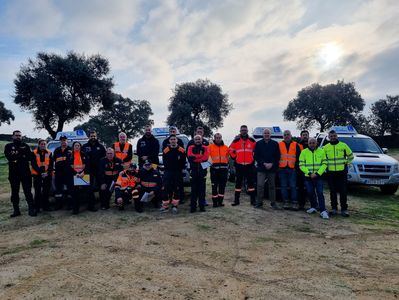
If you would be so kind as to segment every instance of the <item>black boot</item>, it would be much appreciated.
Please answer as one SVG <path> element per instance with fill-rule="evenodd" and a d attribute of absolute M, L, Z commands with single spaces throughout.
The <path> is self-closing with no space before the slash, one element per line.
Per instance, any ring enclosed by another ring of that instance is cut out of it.
<path fill-rule="evenodd" d="M 240 205 L 240 195 L 239 194 L 235 194 L 235 198 L 233 204 L 232 202 L 232 206 L 235 206 Z"/>
<path fill-rule="evenodd" d="M 255 195 L 251 194 L 250 198 L 250 202 L 252 206 L 255 206 L 256 204 L 256 199 Z"/>
<path fill-rule="evenodd" d="M 28 212 L 29 216 L 34 217 L 38 216 L 37 215 L 37 212 L 35 208 L 32 204 L 28 204 Z"/>
<path fill-rule="evenodd" d="M 13 218 L 21 215 L 20 208 L 19 210 L 19 205 L 17 205 L 13 204 L 13 212 L 10 216 L 10 218 Z"/>
<path fill-rule="evenodd" d="M 202 205 L 200 206 L 199 207 L 200 212 L 205 212 L 205 206 Z"/>
<path fill-rule="evenodd" d="M 218 207 L 218 202 L 217 198 L 212 198 L 213 205 L 214 209 L 216 207 Z"/>
<path fill-rule="evenodd" d="M 223 207 L 224 206 L 223 199 L 224 201 L 224 197 L 223 196 L 219 196 L 217 200 L 218 204 L 219 207 Z"/>

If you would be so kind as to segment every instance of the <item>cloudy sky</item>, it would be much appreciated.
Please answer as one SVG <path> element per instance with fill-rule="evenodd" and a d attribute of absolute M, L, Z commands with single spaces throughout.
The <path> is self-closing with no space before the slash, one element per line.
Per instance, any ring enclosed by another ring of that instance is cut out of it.
<path fill-rule="evenodd" d="M 234 106 L 234 110 L 227 118 L 221 132 L 231 138 L 241 123 L 247 123 L 251 129 L 256 126 L 280 125 L 284 128 L 296 129 L 294 123 L 283 122 L 282 113 L 288 102 L 302 88 L 315 82 L 325 84 L 341 79 L 354 82 L 368 105 L 387 94 L 399 94 L 399 1 L 315 0 L 294 1 L 264 0 L 229 1 L 191 0 L 184 1 L 164 0 L 155 1 L 109 0 L 0 0 L 0 99 L 15 113 L 16 119 L 10 127 L 3 124 L 0 128 L 0 133 L 8 133 L 15 128 L 19 128 L 29 136 L 47 136 L 46 132 L 35 130 L 30 114 L 21 111 L 13 102 L 13 81 L 20 66 L 39 51 L 47 51 L 63 54 L 70 50 L 92 54 L 99 53 L 109 59 L 115 81 L 115 92 L 134 99 L 146 99 L 151 102 L 156 126 L 163 126 L 168 113 L 167 104 L 175 84 L 205 78 L 221 85 Z M 71 129 L 74 123 L 65 127 Z"/>

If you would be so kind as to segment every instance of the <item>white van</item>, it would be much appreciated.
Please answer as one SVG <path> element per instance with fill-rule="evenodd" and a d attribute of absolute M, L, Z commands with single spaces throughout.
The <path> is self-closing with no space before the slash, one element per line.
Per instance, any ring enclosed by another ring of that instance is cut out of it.
<path fill-rule="evenodd" d="M 387 149 L 380 147 L 371 137 L 357 133 L 357 132 L 353 126 L 335 126 L 330 129 L 336 130 L 339 140 L 347 144 L 354 153 L 354 159 L 348 167 L 348 183 L 353 184 L 359 184 L 373 186 L 378 186 L 384 194 L 393 194 L 397 191 L 399 184 L 399 164 L 397 160 L 387 155 Z M 316 137 L 319 146 L 323 146 L 329 143 L 328 137 L 328 133 L 319 133 Z"/>
<path fill-rule="evenodd" d="M 278 126 L 273 126 L 269 127 L 256 127 L 253 131 L 253 138 L 257 141 L 263 138 L 263 133 L 265 129 L 269 129 L 271 132 L 271 139 L 275 140 L 275 141 L 279 142 L 283 140 L 283 133 L 280 127 Z"/>

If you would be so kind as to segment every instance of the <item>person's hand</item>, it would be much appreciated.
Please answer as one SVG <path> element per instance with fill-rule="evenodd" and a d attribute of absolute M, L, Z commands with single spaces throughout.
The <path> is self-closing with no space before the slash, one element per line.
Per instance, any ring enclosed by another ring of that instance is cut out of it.
<path fill-rule="evenodd" d="M 48 175 L 48 173 L 43 173 L 41 174 L 42 178 L 46 178 Z"/>
<path fill-rule="evenodd" d="M 117 201 L 116 199 L 118 205 L 122 205 L 123 204 L 123 200 L 120 196 L 118 199 L 117 197 Z"/>
<path fill-rule="evenodd" d="M 273 163 L 266 163 L 264 164 L 266 169 L 269 170 L 273 167 Z"/>
<path fill-rule="evenodd" d="M 101 190 L 106 190 L 107 186 L 107 184 L 102 184 L 101 186 Z"/>
<path fill-rule="evenodd" d="M 84 173 L 82 172 L 83 173 L 78 173 L 77 176 L 79 178 L 83 178 L 84 177 Z"/>
<path fill-rule="evenodd" d="M 142 160 L 144 161 L 148 159 L 148 156 L 142 156 Z"/>
<path fill-rule="evenodd" d="M 317 178 L 317 174 L 313 173 L 310 175 L 311 179 L 316 179 Z"/>
<path fill-rule="evenodd" d="M 153 194 L 154 196 L 154 191 L 152 191 L 148 194 L 152 196 Z"/>

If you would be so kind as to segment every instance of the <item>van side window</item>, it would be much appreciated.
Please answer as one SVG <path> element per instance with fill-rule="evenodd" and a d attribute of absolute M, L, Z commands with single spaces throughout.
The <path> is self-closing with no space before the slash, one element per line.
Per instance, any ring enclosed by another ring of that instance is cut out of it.
<path fill-rule="evenodd" d="M 323 137 L 319 137 L 318 136 L 317 141 L 318 146 L 321 146 L 322 140 L 323 142 Z"/>

